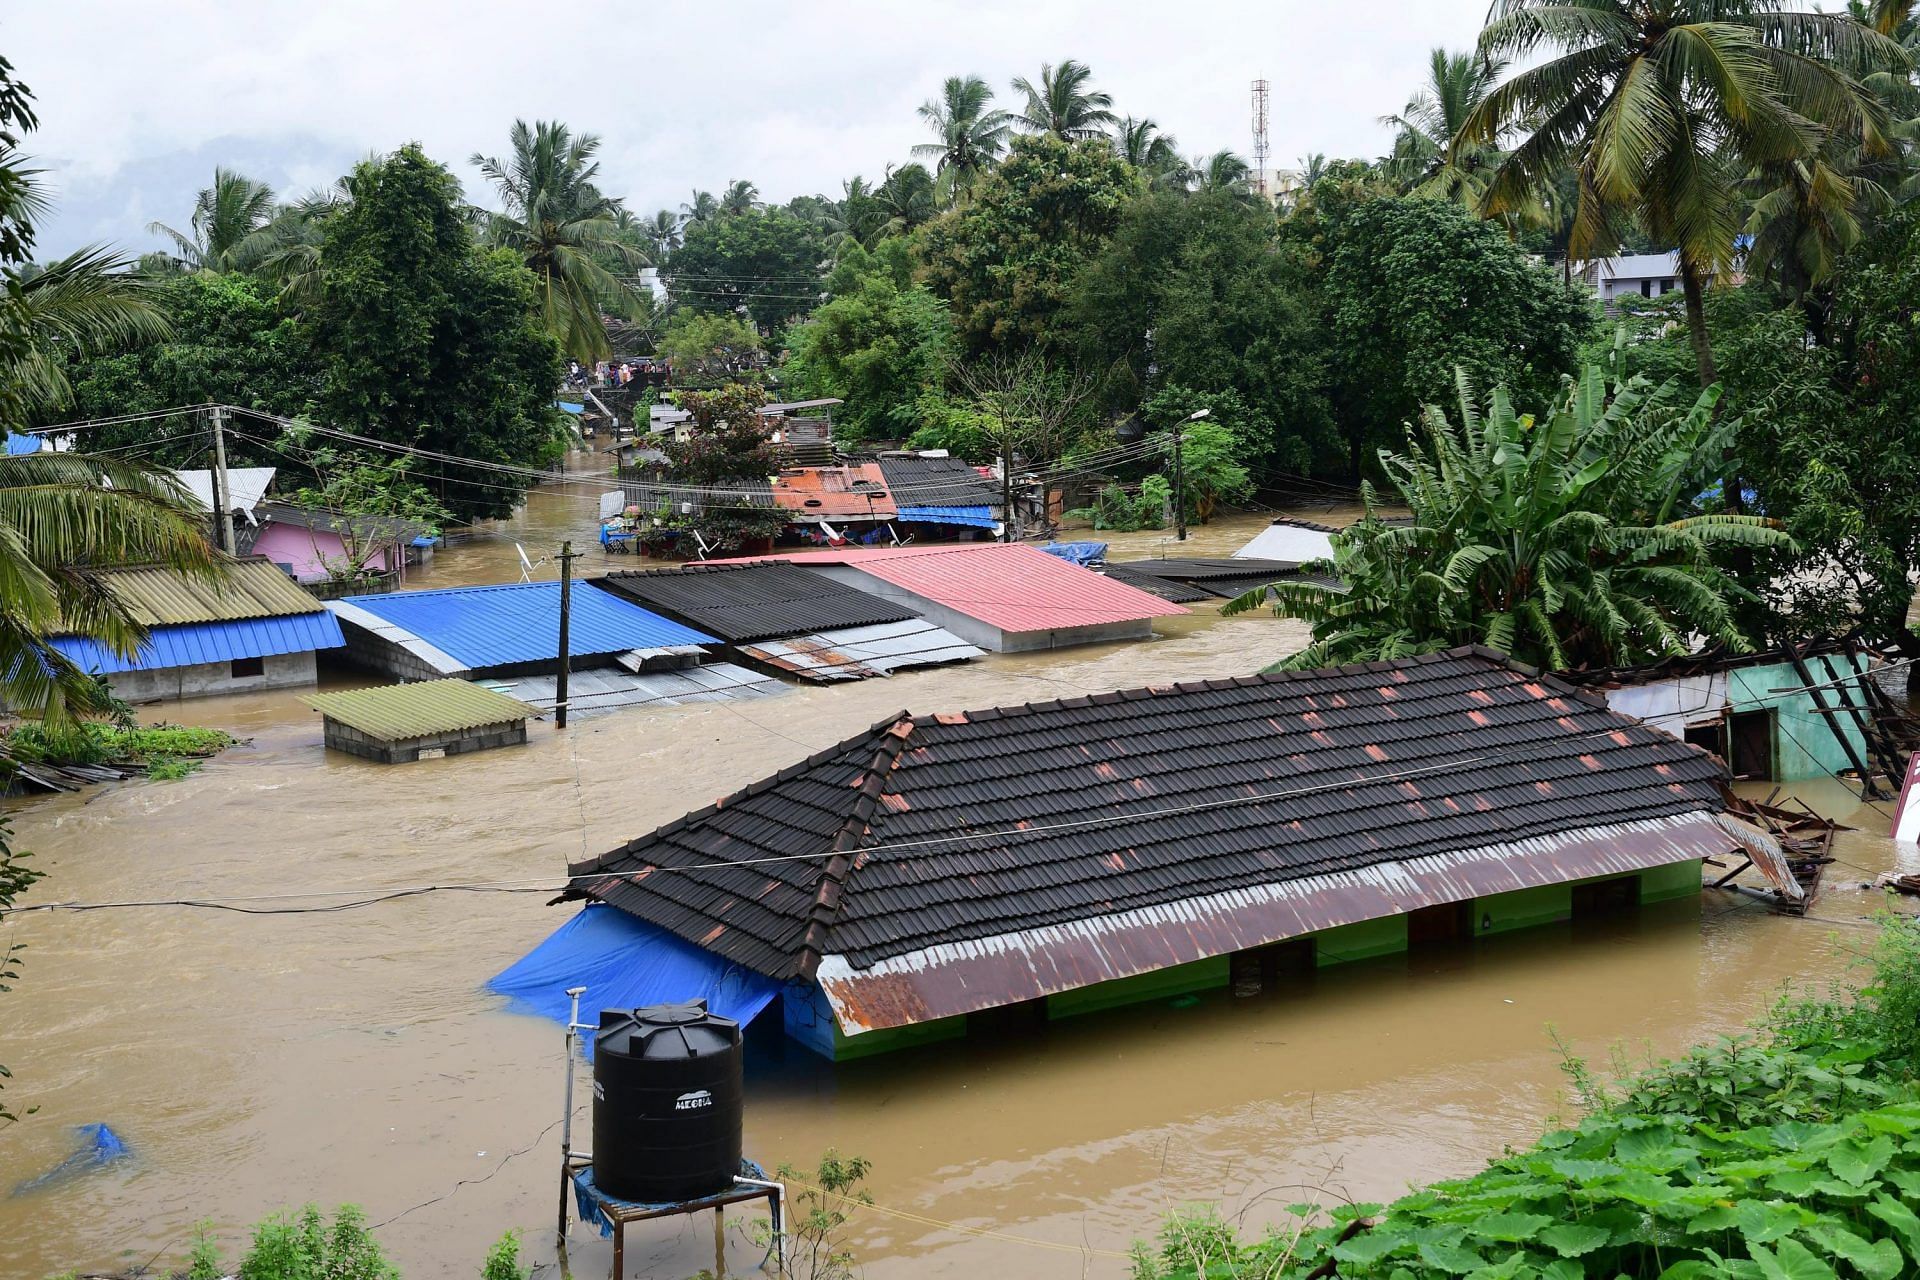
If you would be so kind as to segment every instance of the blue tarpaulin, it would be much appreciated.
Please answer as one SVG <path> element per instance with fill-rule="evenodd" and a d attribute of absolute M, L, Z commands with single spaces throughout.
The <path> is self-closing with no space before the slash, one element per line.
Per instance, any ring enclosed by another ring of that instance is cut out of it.
<path fill-rule="evenodd" d="M 279 655 L 342 647 L 346 643 L 335 616 L 323 610 L 310 614 L 152 627 L 132 661 L 122 657 L 102 641 L 88 637 L 56 636 L 49 642 L 84 671 L 106 675 Z"/>
<path fill-rule="evenodd" d="M 16 1186 L 10 1194 L 17 1197 L 53 1188 L 94 1169 L 128 1157 L 131 1153 L 122 1139 L 105 1123 L 78 1125 L 73 1131 L 75 1150 L 55 1167 Z"/>
<path fill-rule="evenodd" d="M 671 1209 L 690 1209 L 705 1205 L 734 1189 L 690 1201 L 672 1202 L 643 1202 L 626 1200 L 611 1196 L 597 1187 L 594 1168 L 590 1165 L 572 1173 L 577 1214 L 581 1221 L 595 1224 L 603 1238 L 611 1237 L 613 1229 L 613 1221 L 607 1208 L 648 1210 Z M 743 1157 L 738 1176 L 763 1181 L 767 1179 L 766 1171 L 756 1162 Z"/>
<path fill-rule="evenodd" d="M 560 400 L 555 402 L 556 407 L 570 414 L 578 415 L 584 413 L 585 403 Z"/>
<path fill-rule="evenodd" d="M 40 437 L 7 431 L 5 441 L 5 451 L 7 456 L 20 456 L 33 454 L 42 451 L 44 443 Z"/>
<path fill-rule="evenodd" d="M 1082 566 L 1103 562 L 1108 548 L 1106 543 L 1093 541 L 1077 541 L 1073 542 L 1043 544 L 1039 549 L 1049 554 Z"/>
<path fill-rule="evenodd" d="M 898 510 L 898 519 L 904 522 L 943 524 L 992 529 L 996 524 L 991 506 L 981 505 L 977 506 L 901 506 Z"/>
<path fill-rule="evenodd" d="M 597 1022 L 599 1011 L 705 999 L 710 1011 L 746 1025 L 778 995 L 785 984 L 736 964 L 612 906 L 590 904 L 487 986 L 511 999 L 515 1010 L 549 1018 L 565 1025 L 570 1009 L 569 987 L 588 987 L 581 1004 L 582 1021 Z"/>

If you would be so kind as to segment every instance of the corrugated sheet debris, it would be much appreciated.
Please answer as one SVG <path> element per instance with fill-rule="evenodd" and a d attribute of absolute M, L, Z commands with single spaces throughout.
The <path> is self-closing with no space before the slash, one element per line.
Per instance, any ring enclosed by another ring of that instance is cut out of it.
<path fill-rule="evenodd" d="M 983 656 L 985 652 L 947 631 L 921 619 L 913 618 L 902 621 L 831 630 L 814 634 L 765 640 L 739 647 L 743 655 L 807 679 L 826 682 L 884 676 L 901 669 L 966 661 Z"/>

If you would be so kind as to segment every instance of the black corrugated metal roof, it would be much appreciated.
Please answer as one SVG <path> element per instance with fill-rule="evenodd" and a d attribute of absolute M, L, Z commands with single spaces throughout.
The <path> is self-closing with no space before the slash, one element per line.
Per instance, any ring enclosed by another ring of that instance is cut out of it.
<path fill-rule="evenodd" d="M 1276 581 L 1290 579 L 1337 585 L 1332 579 L 1300 574 L 1298 562 L 1277 560 L 1224 558 L 1172 558 L 1108 563 L 1104 568 L 1105 574 L 1177 603 L 1193 603 L 1216 598 L 1231 598 Z"/>
<path fill-rule="evenodd" d="M 1123 562 L 1130 569 L 1179 582 L 1198 583 L 1221 577 L 1234 578 L 1267 575 L 1275 578 L 1289 575 L 1299 568 L 1299 562 L 1280 560 L 1222 557 L 1218 558 L 1168 558 Z"/>
<path fill-rule="evenodd" d="M 776 978 L 804 974 L 829 953 L 860 969 L 911 952 L 1310 877 L 1622 823 L 1717 810 L 1722 766 L 1709 754 L 1607 709 L 1596 698 L 1482 649 L 1464 649 L 1403 660 L 1139 689 L 985 711 L 894 719 L 593 861 L 577 865 L 575 895 L 601 899 Z"/>
<path fill-rule="evenodd" d="M 773 562 L 689 565 L 673 569 L 611 573 L 593 584 L 734 643 L 790 637 L 819 631 L 896 622 L 918 617 L 913 610 L 791 563 Z"/>
<path fill-rule="evenodd" d="M 1184 604 L 1208 601 L 1215 598 L 1215 593 L 1209 590 L 1198 588 L 1170 578 L 1163 578 L 1142 569 L 1140 564 L 1108 562 L 1098 570 L 1109 577 L 1148 592 L 1171 602 Z"/>
<path fill-rule="evenodd" d="M 1002 496 L 999 485 L 959 458 L 890 455 L 882 453 L 877 459 L 883 475 L 898 505 L 920 507 L 943 506 L 998 506 Z"/>

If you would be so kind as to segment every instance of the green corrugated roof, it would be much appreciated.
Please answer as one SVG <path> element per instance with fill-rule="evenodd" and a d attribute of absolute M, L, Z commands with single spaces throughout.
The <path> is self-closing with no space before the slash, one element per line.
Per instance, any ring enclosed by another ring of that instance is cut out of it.
<path fill-rule="evenodd" d="M 288 616 L 317 612 L 324 606 L 313 596 L 298 586 L 280 567 L 265 557 L 248 557 L 232 562 L 229 572 L 216 581 L 200 579 L 173 569 L 155 566 L 98 569 L 92 571 L 103 586 L 126 607 L 142 626 L 164 626 Z"/>
<path fill-rule="evenodd" d="M 521 720 L 539 714 L 535 708 L 493 690 L 458 678 L 308 695 L 303 700 L 326 716 L 383 741 L 395 741 Z"/>

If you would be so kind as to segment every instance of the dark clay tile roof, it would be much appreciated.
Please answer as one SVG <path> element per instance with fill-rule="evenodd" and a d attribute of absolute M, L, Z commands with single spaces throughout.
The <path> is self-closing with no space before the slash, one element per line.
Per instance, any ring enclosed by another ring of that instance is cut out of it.
<path fill-rule="evenodd" d="M 829 630 L 902 621 L 919 616 L 901 605 L 790 563 L 775 561 L 733 564 L 689 565 L 673 569 L 610 573 L 593 584 L 735 644 Z"/>
<path fill-rule="evenodd" d="M 928 947 L 970 942 L 1310 877 L 1626 823 L 1717 811 L 1722 770 L 1715 758 L 1485 650 L 1462 649 L 1410 659 L 1120 691 L 1023 706 L 894 719 L 573 870 L 573 895 L 602 899 L 752 969 L 777 977 L 811 975 L 823 956 L 837 956 L 857 970 Z"/>

